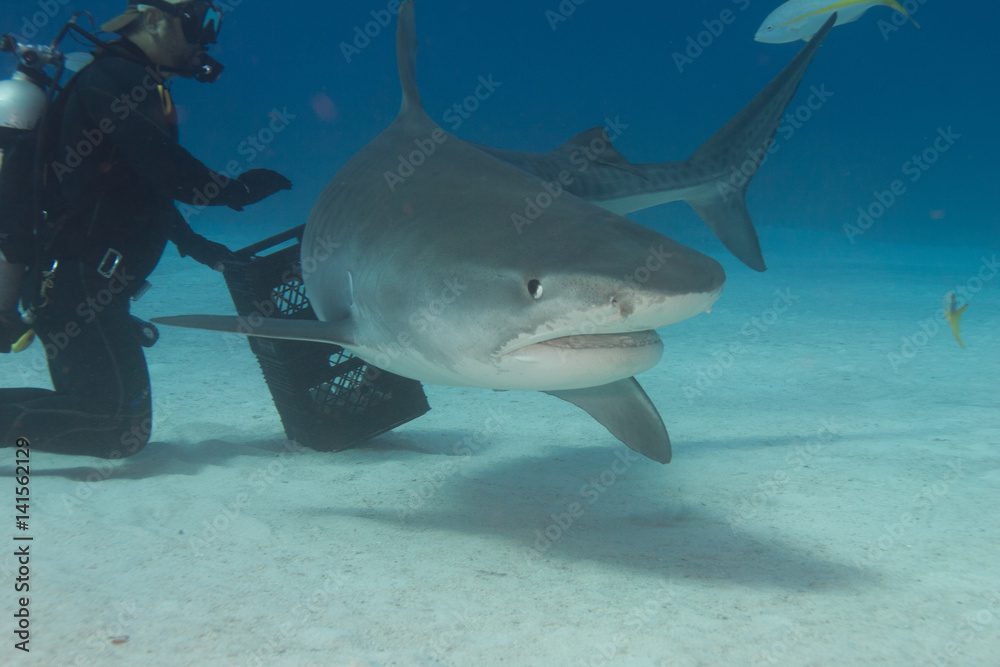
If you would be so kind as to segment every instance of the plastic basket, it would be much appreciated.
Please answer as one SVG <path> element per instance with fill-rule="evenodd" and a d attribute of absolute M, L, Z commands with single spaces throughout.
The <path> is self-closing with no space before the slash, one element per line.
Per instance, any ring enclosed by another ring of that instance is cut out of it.
<path fill-rule="evenodd" d="M 420 382 L 382 371 L 333 344 L 280 340 L 250 337 L 248 342 L 260 365 L 288 438 L 315 450 L 338 451 L 352 447 L 423 415 L 431 410 Z M 240 250 L 237 254 L 253 259 L 244 266 L 226 268 L 226 281 L 238 313 L 246 318 L 256 315 L 282 319 L 317 319 L 306 295 L 301 273 L 300 249 L 303 227 L 299 227 Z"/>

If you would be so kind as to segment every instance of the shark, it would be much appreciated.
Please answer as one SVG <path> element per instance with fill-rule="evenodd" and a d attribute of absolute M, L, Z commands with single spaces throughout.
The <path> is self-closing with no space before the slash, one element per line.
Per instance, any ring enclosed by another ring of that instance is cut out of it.
<path fill-rule="evenodd" d="M 782 119 L 818 50 L 838 19 L 835 13 L 801 52 L 727 124 L 710 138 L 688 160 L 650 164 L 632 164 L 612 143 L 605 127 L 594 127 L 575 136 L 551 153 L 518 152 L 479 145 L 481 150 L 549 182 L 566 181 L 566 188 L 570 193 L 620 215 L 626 215 L 672 202 L 684 201 L 693 209 L 729 251 L 751 269 L 762 272 L 767 268 L 758 236 L 746 205 L 746 195 L 753 177 L 766 158 Z"/>
<path fill-rule="evenodd" d="M 721 187 L 755 147 L 767 146 L 818 42 L 814 40 L 787 70 L 687 163 L 631 166 L 611 145 L 593 147 L 594 132 L 581 136 L 572 147 L 586 139 L 592 165 L 575 179 L 563 175 L 575 163 L 571 147 L 548 154 L 513 153 L 477 146 L 443 130 L 424 110 L 416 78 L 417 35 L 414 0 L 404 0 L 398 16 L 397 63 L 402 93 L 402 107 L 393 123 L 348 161 L 321 194 L 306 224 L 301 243 L 302 277 L 317 320 L 248 319 L 221 315 L 188 315 L 155 319 L 161 324 L 279 339 L 333 343 L 381 369 L 429 384 L 543 392 L 583 409 L 626 446 L 657 462 L 671 461 L 671 441 L 663 419 L 635 376 L 654 367 L 663 355 L 663 342 L 656 330 L 708 312 L 721 295 L 727 274 L 716 260 L 624 217 L 622 212 L 677 199 L 688 200 L 733 247 L 753 259 L 756 238 L 742 199 L 743 183 L 730 190 Z M 537 203 L 532 216 L 520 215 L 526 201 Z"/>

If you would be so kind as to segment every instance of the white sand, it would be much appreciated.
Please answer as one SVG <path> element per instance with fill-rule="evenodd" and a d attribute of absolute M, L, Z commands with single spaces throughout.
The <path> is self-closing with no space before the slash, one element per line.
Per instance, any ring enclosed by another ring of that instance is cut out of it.
<path fill-rule="evenodd" d="M 667 467 L 636 459 L 585 414 L 546 395 L 430 387 L 431 414 L 360 450 L 331 454 L 289 450 L 259 371 L 245 343 L 209 334 L 168 330 L 150 357 L 156 411 L 154 443 L 134 459 L 95 468 L 93 459 L 35 454 L 32 463 L 32 652 L 16 664 L 68 665 L 996 665 L 1000 654 L 1000 397 L 1000 278 L 976 295 L 964 326 L 969 349 L 960 351 L 938 317 L 943 293 L 973 276 L 996 249 L 894 248 L 817 238 L 812 253 L 782 253 L 780 233 L 766 241 L 773 270 L 761 276 L 730 264 L 730 287 L 712 315 L 666 330 L 667 356 L 641 380 L 671 427 L 675 460 Z M 220 278 L 170 254 L 154 279 L 158 286 L 136 309 L 141 316 L 231 309 Z M 1 557 L 3 665 L 12 661 L 13 560 Z M 0 384 L 45 384 L 45 375 L 24 358 L 0 358 Z M 930 318 L 939 329 L 895 371 L 889 357 Z M 13 536 L 12 465 L 1 465 L 8 531 Z M 778 291 L 790 289 L 788 312 L 769 318 Z"/>

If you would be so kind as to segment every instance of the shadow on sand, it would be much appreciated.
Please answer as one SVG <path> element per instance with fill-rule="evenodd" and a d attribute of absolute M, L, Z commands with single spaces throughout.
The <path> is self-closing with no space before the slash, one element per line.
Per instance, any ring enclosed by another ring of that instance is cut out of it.
<path fill-rule="evenodd" d="M 403 533 L 431 531 L 466 534 L 509 542 L 526 562 L 588 562 L 654 576 L 684 578 L 804 591 L 871 585 L 878 578 L 876 572 L 823 558 L 819 550 L 796 544 L 776 533 L 754 532 L 723 514 L 726 508 L 690 504 L 682 487 L 694 484 L 725 484 L 725 480 L 677 479 L 678 470 L 635 460 L 621 473 L 625 450 L 608 447 L 572 447 L 549 449 L 546 457 L 484 460 L 486 450 L 493 459 L 503 446 L 488 438 L 470 459 L 454 455 L 454 443 L 463 441 L 463 433 L 418 430 L 383 437 L 343 455 L 311 453 L 306 456 L 330 457 L 332 467 L 346 456 L 353 466 L 376 466 L 397 458 L 412 464 L 413 489 L 387 495 L 389 506 L 362 508 L 371 490 L 341 489 L 329 497 L 350 498 L 350 506 L 318 506 L 307 513 L 311 521 L 338 531 L 345 516 L 397 526 Z M 196 444 L 154 443 L 133 458 L 89 466 L 44 469 L 33 466 L 32 476 L 58 476 L 77 481 L 138 480 L 173 474 L 196 475 L 205 467 L 224 465 L 242 456 L 270 459 L 295 450 L 288 442 L 276 439 L 252 443 L 211 440 Z M 767 438 L 768 446 L 793 445 L 801 438 Z M 2 467 L 0 474 L 13 474 L 13 468 Z"/>
<path fill-rule="evenodd" d="M 339 518 L 348 517 L 394 525 L 403 530 L 469 534 L 506 541 L 517 547 L 526 560 L 589 562 L 648 574 L 805 591 L 870 585 L 878 578 L 874 571 L 827 559 L 817 549 L 795 544 L 777 533 L 757 533 L 719 513 L 725 509 L 689 505 L 670 468 L 638 462 L 622 475 L 609 474 L 616 451 L 603 447 L 557 449 L 548 458 L 522 458 L 478 465 L 427 482 L 433 493 L 400 498 L 394 507 L 364 509 L 340 506 L 317 508 L 310 513 L 318 521 L 329 520 L 333 530 Z M 414 472 L 421 479 L 429 470 Z M 426 442 L 422 449 L 437 449 Z"/>
<path fill-rule="evenodd" d="M 33 456 L 32 477 L 61 477 L 72 481 L 87 482 L 97 482 L 114 479 L 140 480 L 170 475 L 195 476 L 205 468 L 213 466 L 222 466 L 239 457 L 257 457 L 270 459 L 287 452 L 299 450 L 298 446 L 284 440 L 274 439 L 251 443 L 209 440 L 196 444 L 161 442 L 150 443 L 144 450 L 129 458 L 117 460 L 108 460 L 85 457 L 59 457 L 41 452 Z M 51 457 L 50 461 L 72 460 L 87 463 L 69 467 L 48 467 L 35 459 L 43 456 Z M 11 477 L 14 473 L 14 467 L 0 465 L 0 475 Z"/>

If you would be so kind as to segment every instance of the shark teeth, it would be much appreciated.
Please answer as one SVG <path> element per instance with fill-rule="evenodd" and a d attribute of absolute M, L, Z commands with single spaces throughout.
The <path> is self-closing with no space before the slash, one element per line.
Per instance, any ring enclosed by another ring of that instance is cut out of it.
<path fill-rule="evenodd" d="M 629 348 L 637 348 L 660 344 L 660 339 L 656 331 L 649 330 L 631 333 L 578 335 L 563 337 L 541 342 L 536 344 L 560 348 L 573 349 Z"/>

